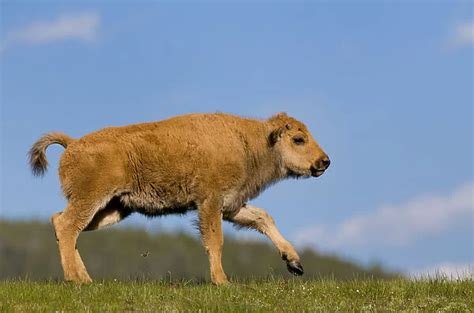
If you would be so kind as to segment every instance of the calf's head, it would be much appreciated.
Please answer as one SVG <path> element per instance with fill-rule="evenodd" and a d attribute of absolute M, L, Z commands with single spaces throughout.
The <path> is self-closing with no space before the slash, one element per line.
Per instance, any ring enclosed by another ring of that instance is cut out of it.
<path fill-rule="evenodd" d="M 271 128 L 271 132 L 269 136 L 269 140 L 270 148 L 274 150 L 280 158 L 283 169 L 286 170 L 287 175 L 295 177 L 308 177 L 312 176 L 316 177 L 321 176 L 330 165 L 330 160 L 326 153 L 321 148 L 312 136 L 305 125 L 301 122 L 289 116 L 285 113 L 279 113 L 268 120 Z"/>

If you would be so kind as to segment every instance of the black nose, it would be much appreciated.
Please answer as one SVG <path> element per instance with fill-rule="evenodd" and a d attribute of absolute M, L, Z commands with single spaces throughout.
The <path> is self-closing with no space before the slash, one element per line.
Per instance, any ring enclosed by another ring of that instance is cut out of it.
<path fill-rule="evenodd" d="M 327 157 L 325 157 L 325 158 L 321 160 L 321 163 L 325 170 L 326 169 L 327 169 L 331 163 L 330 159 Z"/>

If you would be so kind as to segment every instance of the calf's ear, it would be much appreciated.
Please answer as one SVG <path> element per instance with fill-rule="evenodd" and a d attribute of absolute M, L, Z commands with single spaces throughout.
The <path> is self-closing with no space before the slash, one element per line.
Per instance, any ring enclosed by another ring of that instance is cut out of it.
<path fill-rule="evenodd" d="M 274 146 L 281 138 L 283 134 L 283 128 L 279 127 L 271 131 L 270 135 L 269 135 L 268 139 L 270 146 Z"/>

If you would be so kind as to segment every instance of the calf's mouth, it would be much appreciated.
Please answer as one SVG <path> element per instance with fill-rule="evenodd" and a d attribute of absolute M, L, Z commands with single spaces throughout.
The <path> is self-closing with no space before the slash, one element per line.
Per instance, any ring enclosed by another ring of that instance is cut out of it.
<path fill-rule="evenodd" d="M 325 169 L 319 169 L 312 167 L 311 170 L 311 176 L 316 177 L 318 177 L 322 175 L 323 173 L 324 175 Z"/>

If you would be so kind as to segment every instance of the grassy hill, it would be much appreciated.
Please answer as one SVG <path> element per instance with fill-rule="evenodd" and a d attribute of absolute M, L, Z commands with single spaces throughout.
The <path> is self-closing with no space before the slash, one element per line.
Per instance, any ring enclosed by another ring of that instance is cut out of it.
<path fill-rule="evenodd" d="M 143 230 L 137 229 L 110 228 L 105 230 L 84 233 L 79 237 L 78 245 L 85 263 L 93 279 L 151 280 L 155 279 L 178 280 L 182 279 L 197 282 L 208 279 L 208 261 L 199 240 L 187 234 L 181 233 L 162 233 L 152 234 Z M 38 222 L 18 222 L 0 221 L 0 279 L 28 278 L 32 280 L 45 279 L 62 279 L 62 274 L 57 247 L 52 228 L 49 224 Z M 277 277 L 288 278 L 292 276 L 287 272 L 285 263 L 280 259 L 276 249 L 264 242 L 235 240 L 227 237 L 225 241 L 223 263 L 225 269 L 230 278 L 244 279 Z M 395 274 L 387 272 L 376 266 L 367 268 L 335 256 L 323 255 L 312 250 L 299 251 L 306 274 L 300 280 L 327 278 L 345 280 L 356 278 L 378 278 L 382 279 L 393 278 Z"/>
<path fill-rule="evenodd" d="M 428 281 L 410 281 L 402 279 L 388 280 L 361 279 L 348 281 L 320 280 L 302 281 L 298 279 L 271 279 L 258 281 L 234 282 L 229 286 L 222 287 L 185 281 L 180 282 L 158 281 L 100 281 L 90 285 L 77 285 L 60 282 L 40 282 L 20 281 L 0 282 L 0 312 L 184 312 L 337 312 L 471 312 L 474 307 L 474 284 L 472 280 L 459 282 L 447 281 L 441 279 Z"/>
<path fill-rule="evenodd" d="M 471 312 L 474 307 L 474 280 L 450 281 L 440 278 L 421 281 L 411 281 L 377 268 L 366 268 L 334 256 L 321 255 L 312 250 L 304 250 L 301 254 L 306 273 L 302 278 L 291 278 L 273 247 L 261 242 L 226 239 L 224 265 L 233 283 L 229 286 L 217 287 L 207 283 L 207 259 L 198 240 L 186 234 L 152 234 L 136 229 L 113 229 L 83 234 L 79 243 L 84 259 L 95 282 L 89 285 L 79 285 L 63 282 L 56 245 L 51 227 L 47 224 L 36 222 L 4 222 L 0 223 L 0 312 L 119 312 L 128 311 L 151 312 L 180 312 L 184 311 L 241 312 L 312 312 L 357 311 L 378 312 L 382 311 Z"/>

